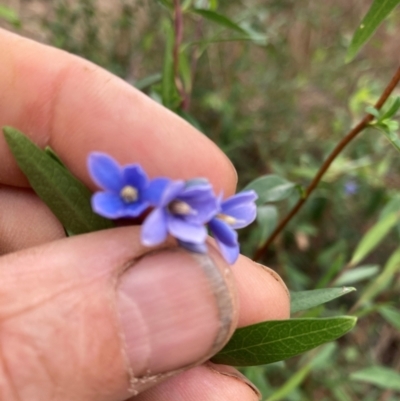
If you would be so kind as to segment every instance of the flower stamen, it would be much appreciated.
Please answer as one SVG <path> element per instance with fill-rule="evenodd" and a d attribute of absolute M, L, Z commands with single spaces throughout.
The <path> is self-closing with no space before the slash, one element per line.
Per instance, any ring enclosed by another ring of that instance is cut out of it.
<path fill-rule="evenodd" d="M 120 194 L 121 197 L 125 203 L 132 203 L 138 200 L 138 192 L 136 188 L 132 186 L 128 185 L 126 185 L 121 189 Z"/>
<path fill-rule="evenodd" d="M 185 202 L 177 200 L 175 200 L 170 203 L 168 207 L 169 211 L 173 214 L 184 215 L 188 215 L 193 214 L 193 210 L 190 206 L 190 205 Z"/>
<path fill-rule="evenodd" d="M 233 217 L 225 214 L 220 213 L 222 214 L 219 214 L 215 217 L 223 221 L 229 225 L 232 225 L 236 223 L 237 221 L 238 220 Z"/>

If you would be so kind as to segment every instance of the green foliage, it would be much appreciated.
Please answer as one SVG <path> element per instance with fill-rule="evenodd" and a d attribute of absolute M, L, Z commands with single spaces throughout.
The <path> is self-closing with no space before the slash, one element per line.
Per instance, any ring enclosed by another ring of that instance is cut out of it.
<path fill-rule="evenodd" d="M 12 127 L 4 127 L 3 129 L 6 140 L 19 166 L 28 179 L 30 184 L 41 199 L 45 202 L 60 221 L 68 232 L 75 234 L 80 234 L 112 227 L 113 223 L 97 215 L 92 211 L 90 203 L 91 191 L 82 183 L 77 179 L 54 157 L 54 152 L 50 153 L 42 150 L 21 133 Z"/>
<path fill-rule="evenodd" d="M 347 63 L 352 60 L 382 22 L 392 11 L 400 2 L 400 0 L 374 0 L 368 12 L 357 29 L 353 37 L 346 58 Z"/>
<path fill-rule="evenodd" d="M 245 366 L 262 365 L 284 360 L 314 348 L 327 342 L 332 341 L 340 337 L 352 329 L 356 322 L 356 318 L 348 316 L 342 316 L 333 318 L 308 318 L 273 321 L 268 321 L 237 329 L 226 346 L 212 358 L 212 362 L 238 366 Z"/>
<path fill-rule="evenodd" d="M 0 5 L 0 20 L 2 19 L 6 21 L 16 27 L 20 27 L 21 26 L 21 22 L 16 12 L 12 9 L 8 7 Z"/>
<path fill-rule="evenodd" d="M 400 374 L 394 370 L 381 366 L 372 366 L 365 369 L 355 372 L 351 374 L 351 379 L 355 381 L 360 381 L 369 383 L 377 386 L 384 389 L 388 389 L 398 391 L 400 391 Z"/>
<path fill-rule="evenodd" d="M 183 33 L 176 57 L 172 52 L 176 43 L 173 2 L 169 0 L 149 1 L 123 0 L 112 3 L 89 0 L 57 1 L 46 3 L 46 10 L 41 19 L 34 15 L 24 17 L 30 27 L 25 34 L 34 34 L 33 24 L 37 23 L 36 37 L 93 61 L 115 73 L 186 119 L 201 130 L 229 156 L 238 171 L 240 189 L 250 182 L 260 195 L 257 225 L 241 234 L 242 252 L 251 257 L 303 193 L 329 153 L 351 128 L 368 112 L 375 116 L 369 127 L 337 157 L 304 207 L 277 238 L 261 261 L 282 275 L 294 295 L 291 306 L 296 305 L 299 294 L 315 294 L 312 289 L 318 288 L 325 297 L 333 289 L 328 287 L 356 283 L 357 291 L 330 303 L 328 308 L 321 304 L 303 312 L 295 312 L 300 318 L 331 317 L 350 313 L 359 316 L 358 325 L 341 340 L 313 350 L 305 355 L 269 365 L 244 368 L 245 372 L 262 391 L 265 399 L 295 401 L 318 399 L 329 401 L 378 401 L 386 388 L 350 379 L 350 373 L 362 371 L 369 366 L 386 366 L 396 371 L 398 356 L 399 260 L 400 221 L 392 216 L 400 214 L 400 169 L 398 119 L 399 100 L 395 98 L 380 111 L 372 108 L 397 66 L 399 13 L 390 11 L 396 5 L 394 1 L 374 1 L 363 23 L 365 27 L 356 33 L 348 54 L 355 61 L 343 65 L 350 35 L 361 19 L 362 4 L 350 4 L 343 0 L 327 2 L 281 0 L 242 2 L 235 0 L 229 2 L 198 0 L 182 2 Z M 383 19 L 387 22 L 377 31 L 371 44 L 355 59 L 356 55 Z M 271 309 L 276 305 L 261 305 Z"/>
<path fill-rule="evenodd" d="M 291 314 L 301 311 L 312 308 L 318 306 L 356 290 L 354 287 L 343 287 L 341 288 L 331 288 L 327 289 L 313 290 L 297 292 L 291 292 Z"/>

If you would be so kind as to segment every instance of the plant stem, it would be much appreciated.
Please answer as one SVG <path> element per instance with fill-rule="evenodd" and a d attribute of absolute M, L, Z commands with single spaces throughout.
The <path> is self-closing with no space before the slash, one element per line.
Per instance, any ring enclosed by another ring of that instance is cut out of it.
<path fill-rule="evenodd" d="M 316 187 L 327 170 L 335 159 L 348 144 L 361 132 L 365 129 L 374 118 L 371 114 L 367 114 L 356 126 L 349 131 L 346 135 L 336 146 L 322 165 L 316 175 L 307 188 L 303 196 L 283 220 L 278 225 L 263 245 L 258 248 L 253 257 L 254 260 L 260 260 L 270 245 L 283 230 L 290 221 L 299 211 Z M 377 110 L 381 109 L 397 85 L 400 80 L 400 66 L 374 106 Z"/>

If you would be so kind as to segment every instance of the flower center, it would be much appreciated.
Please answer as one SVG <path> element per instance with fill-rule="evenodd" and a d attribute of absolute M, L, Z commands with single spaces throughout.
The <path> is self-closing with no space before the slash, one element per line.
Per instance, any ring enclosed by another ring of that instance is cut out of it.
<path fill-rule="evenodd" d="M 217 218 L 223 221 L 229 225 L 232 225 L 236 223 L 238 221 L 234 217 L 227 215 L 221 213 L 216 216 Z"/>
<path fill-rule="evenodd" d="M 168 206 L 169 211 L 173 214 L 184 215 L 188 215 L 193 213 L 192 208 L 185 202 L 177 200 L 171 202 Z"/>
<path fill-rule="evenodd" d="M 128 185 L 125 185 L 120 192 L 120 196 L 122 197 L 123 201 L 127 203 L 131 203 L 137 201 L 138 199 L 138 192 L 136 188 L 132 186 Z"/>

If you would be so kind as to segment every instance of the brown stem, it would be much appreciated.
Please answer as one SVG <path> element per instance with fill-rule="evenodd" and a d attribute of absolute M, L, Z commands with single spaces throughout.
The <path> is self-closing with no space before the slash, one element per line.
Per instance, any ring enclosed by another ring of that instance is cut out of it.
<path fill-rule="evenodd" d="M 187 110 L 188 106 L 188 101 L 184 86 L 182 81 L 179 75 L 179 57 L 180 47 L 182 42 L 183 36 L 183 15 L 180 0 L 174 0 L 174 29 L 175 35 L 174 39 L 173 56 L 174 77 L 177 89 L 182 99 L 181 106 L 183 110 Z"/>
<path fill-rule="evenodd" d="M 258 248 L 254 255 L 253 260 L 260 260 L 270 245 L 276 238 L 301 208 L 315 188 L 316 188 L 319 182 L 334 160 L 341 152 L 358 134 L 364 130 L 373 119 L 372 114 L 368 114 L 354 127 L 346 135 L 336 146 L 325 161 L 308 187 L 302 197 L 288 214 L 278 225 L 263 245 Z M 382 107 L 400 80 L 400 66 L 374 106 L 378 111 Z"/>

